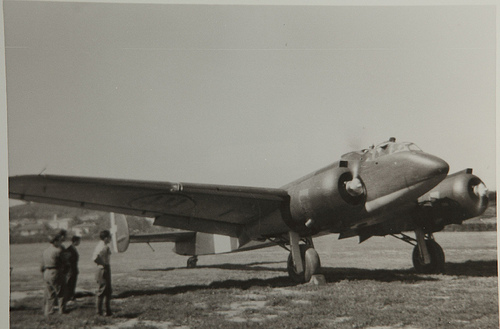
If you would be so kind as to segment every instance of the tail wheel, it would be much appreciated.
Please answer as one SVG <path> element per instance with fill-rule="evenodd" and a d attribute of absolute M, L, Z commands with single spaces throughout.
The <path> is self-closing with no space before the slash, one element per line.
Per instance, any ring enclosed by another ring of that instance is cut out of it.
<path fill-rule="evenodd" d="M 423 260 L 420 254 L 418 246 L 415 246 L 412 257 L 413 263 L 415 269 L 418 273 L 433 274 L 444 273 L 445 256 L 443 250 L 439 244 L 433 240 L 425 240 L 426 244 L 431 260 L 429 264 L 424 264 Z"/>
<path fill-rule="evenodd" d="M 315 249 L 311 245 L 301 244 L 300 247 L 300 252 L 303 264 L 304 264 L 304 271 L 301 273 L 297 273 L 294 264 L 292 254 L 290 253 L 287 263 L 287 267 L 289 275 L 292 280 L 297 283 L 304 283 L 309 282 L 314 274 L 318 274 L 321 266 L 319 256 Z"/>
<path fill-rule="evenodd" d="M 195 256 L 193 256 L 189 258 L 188 257 L 187 264 L 187 268 L 195 268 L 197 265 L 198 258 L 195 254 Z"/>

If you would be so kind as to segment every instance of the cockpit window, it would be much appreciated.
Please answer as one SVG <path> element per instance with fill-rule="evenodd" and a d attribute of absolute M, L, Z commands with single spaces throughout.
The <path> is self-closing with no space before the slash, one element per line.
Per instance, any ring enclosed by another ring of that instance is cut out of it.
<path fill-rule="evenodd" d="M 371 149 L 367 152 L 368 156 L 368 159 L 375 159 L 385 155 L 401 152 L 408 151 L 423 151 L 419 147 L 412 143 L 404 143 L 388 142 L 384 142 Z"/>
<path fill-rule="evenodd" d="M 363 158 L 367 160 L 373 160 L 385 155 L 401 152 L 407 151 L 416 152 L 414 151 L 421 152 L 423 151 L 416 145 L 412 143 L 404 142 L 401 143 L 397 142 L 388 141 L 380 144 L 376 146 L 372 146 L 368 149 L 364 149 L 360 151 L 352 152 L 343 155 L 342 159 L 350 161 L 356 160 L 360 160 Z"/>
<path fill-rule="evenodd" d="M 380 144 L 375 148 L 376 152 L 376 157 L 379 157 L 384 155 L 389 154 L 391 153 L 391 149 L 390 144 L 392 143 L 382 143 L 384 144 Z"/>
<path fill-rule="evenodd" d="M 416 145 L 412 143 L 408 143 L 408 149 L 411 151 L 421 151 L 419 152 L 423 151 Z"/>
<path fill-rule="evenodd" d="M 391 148 L 391 152 L 389 153 L 394 153 L 403 151 L 407 151 L 408 149 L 406 144 L 402 143 L 392 143 Z"/>

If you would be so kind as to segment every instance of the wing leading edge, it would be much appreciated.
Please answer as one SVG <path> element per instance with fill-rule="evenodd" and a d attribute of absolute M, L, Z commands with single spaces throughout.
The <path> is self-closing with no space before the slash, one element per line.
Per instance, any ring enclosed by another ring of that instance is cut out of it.
<path fill-rule="evenodd" d="M 154 217 L 157 225 L 201 232 L 227 235 L 247 239 L 257 238 L 263 235 L 271 235 L 286 232 L 286 227 L 282 219 L 289 206 L 290 198 L 286 190 L 280 189 L 201 184 L 143 181 L 48 175 L 29 175 L 9 177 L 9 197 L 15 199 L 112 212 L 145 217 Z"/>

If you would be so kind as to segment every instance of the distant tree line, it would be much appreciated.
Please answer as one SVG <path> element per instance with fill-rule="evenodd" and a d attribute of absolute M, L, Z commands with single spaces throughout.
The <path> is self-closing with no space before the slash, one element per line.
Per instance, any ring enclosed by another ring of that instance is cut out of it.
<path fill-rule="evenodd" d="M 497 227 L 496 223 L 489 222 L 487 223 L 464 223 L 460 225 L 456 224 L 449 225 L 444 228 L 443 231 L 448 232 L 472 232 L 477 231 L 475 232 L 482 231 L 496 231 Z"/>
<path fill-rule="evenodd" d="M 71 224 L 68 228 L 68 234 L 70 238 L 73 234 L 71 228 L 82 223 L 92 223 L 95 225 L 89 228 L 90 231 L 82 236 L 82 240 L 98 240 L 100 231 L 110 228 L 110 215 L 108 212 L 94 211 L 86 209 L 75 208 L 53 205 L 33 203 L 29 203 L 21 205 L 15 206 L 9 208 L 10 222 L 23 221 L 28 225 L 36 224 L 39 219 L 48 221 L 52 220 L 55 215 L 57 219 L 66 218 L 71 219 Z M 53 229 L 46 222 L 39 225 L 40 229 L 38 233 L 31 235 L 21 235 L 20 232 L 24 226 L 19 225 L 9 230 L 9 240 L 11 244 L 20 243 L 32 243 L 47 242 L 50 235 L 57 233 L 61 229 Z M 140 232 L 145 233 L 167 231 L 173 231 L 173 229 L 153 226 L 151 221 L 141 217 L 133 216 L 127 216 L 127 220 L 131 234 Z"/>

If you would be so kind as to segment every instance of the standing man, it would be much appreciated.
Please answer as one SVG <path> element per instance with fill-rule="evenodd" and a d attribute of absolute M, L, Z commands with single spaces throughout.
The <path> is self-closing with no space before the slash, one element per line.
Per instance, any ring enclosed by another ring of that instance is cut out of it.
<path fill-rule="evenodd" d="M 103 299 L 105 303 L 106 316 L 111 316 L 112 314 L 110 307 L 110 302 L 112 291 L 111 283 L 110 260 L 111 250 L 108 243 L 111 241 L 111 236 L 110 231 L 106 230 L 100 231 L 100 237 L 101 241 L 97 244 L 93 254 L 92 259 L 98 266 L 96 273 L 97 288 L 96 295 L 96 311 L 97 315 L 103 315 Z"/>
<path fill-rule="evenodd" d="M 67 248 L 66 248 L 65 252 L 67 256 L 68 267 L 67 280 L 67 287 L 66 301 L 75 301 L 75 292 L 77 279 L 79 272 L 78 268 L 79 254 L 76 248 L 80 243 L 81 239 L 79 236 L 72 236 L 72 244 Z"/>
<path fill-rule="evenodd" d="M 66 313 L 65 307 L 64 298 L 61 298 L 61 291 L 62 291 L 65 279 L 63 275 L 64 265 L 62 257 L 62 251 L 61 246 L 62 240 L 62 236 L 58 234 L 57 236 L 52 237 L 50 241 L 51 245 L 43 252 L 42 257 L 41 271 L 42 271 L 45 284 L 44 299 L 44 315 L 47 316 L 54 312 L 54 304 L 58 305 L 60 314 Z"/>
<path fill-rule="evenodd" d="M 67 279 L 69 270 L 69 266 L 68 259 L 69 255 L 66 251 L 66 249 L 63 243 L 66 241 L 67 236 L 67 232 L 65 229 L 61 229 L 57 234 L 60 238 L 61 243 L 60 244 L 62 263 L 62 271 L 61 276 L 62 274 L 62 279 L 61 288 L 58 297 L 63 300 L 63 304 L 65 308 L 67 301 Z"/>

